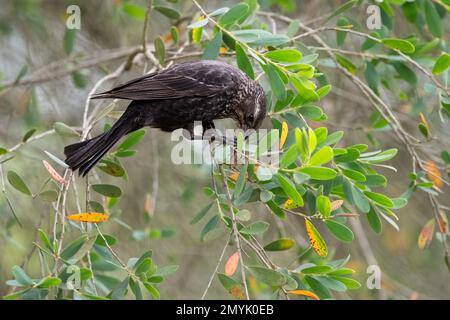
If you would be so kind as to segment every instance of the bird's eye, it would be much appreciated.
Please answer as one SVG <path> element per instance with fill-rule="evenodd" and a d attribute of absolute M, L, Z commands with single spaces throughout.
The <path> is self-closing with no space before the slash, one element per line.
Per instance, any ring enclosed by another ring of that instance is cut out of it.
<path fill-rule="evenodd" d="M 254 120 L 254 115 L 249 115 L 248 117 L 248 121 L 251 122 L 255 121 Z"/>

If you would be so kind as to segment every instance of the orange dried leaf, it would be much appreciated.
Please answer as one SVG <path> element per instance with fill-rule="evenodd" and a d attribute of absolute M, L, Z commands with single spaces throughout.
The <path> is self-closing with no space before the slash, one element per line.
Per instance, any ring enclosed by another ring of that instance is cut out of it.
<path fill-rule="evenodd" d="M 418 239 L 418 246 L 420 249 L 424 249 L 431 241 L 433 237 L 435 226 L 435 219 L 430 219 L 421 230 Z"/>
<path fill-rule="evenodd" d="M 241 287 L 236 285 L 237 286 L 232 286 L 229 290 L 229 292 L 233 297 L 237 299 L 242 300 L 245 298 L 244 293 Z"/>
<path fill-rule="evenodd" d="M 343 205 L 344 201 L 342 200 L 336 200 L 331 202 L 331 211 L 334 211 L 338 209 Z"/>
<path fill-rule="evenodd" d="M 44 166 L 50 175 L 52 179 L 56 182 L 61 184 L 65 184 L 67 183 L 61 175 L 45 160 L 42 161 Z"/>
<path fill-rule="evenodd" d="M 288 294 L 300 295 L 308 297 L 315 300 L 320 300 L 320 298 L 315 294 L 309 291 L 305 290 L 290 290 L 286 292 L 290 293 Z"/>
<path fill-rule="evenodd" d="M 151 216 L 153 215 L 152 208 L 152 198 L 150 193 L 147 193 L 145 198 L 144 205 L 144 213 L 149 214 L 147 215 Z"/>
<path fill-rule="evenodd" d="M 103 222 L 109 219 L 109 216 L 105 214 L 101 213 L 93 212 L 88 212 L 84 213 L 80 213 L 67 216 L 67 219 L 75 221 L 87 222 L 92 223 L 96 223 Z"/>
<path fill-rule="evenodd" d="M 171 33 L 170 32 L 168 33 L 165 35 L 164 34 L 163 41 L 164 43 L 168 43 L 168 42 L 172 41 L 173 38 Z"/>
<path fill-rule="evenodd" d="M 230 256 L 225 265 L 225 270 L 224 274 L 227 276 L 232 277 L 235 272 L 237 268 L 239 261 L 239 253 L 237 252 Z"/>
<path fill-rule="evenodd" d="M 448 221 L 447 217 L 445 213 L 441 211 L 439 211 L 438 222 L 439 231 L 444 234 L 447 234 L 449 230 L 448 229 Z"/>
<path fill-rule="evenodd" d="M 312 247 L 318 255 L 323 257 L 327 256 L 328 252 L 328 250 L 325 242 L 320 234 L 314 226 L 310 221 L 305 219 L 305 224 L 307 233 Z"/>
<path fill-rule="evenodd" d="M 440 171 L 438 167 L 434 161 L 432 160 L 426 160 L 424 164 L 425 170 L 427 173 L 427 178 L 438 188 L 442 188 L 443 186 L 442 176 Z"/>
<path fill-rule="evenodd" d="M 282 149 L 286 141 L 288 134 L 288 125 L 284 120 L 282 124 L 282 129 L 280 139 L 280 149 Z"/>
<path fill-rule="evenodd" d="M 223 47 L 220 47 L 219 53 L 222 54 L 228 53 L 227 52 L 227 48 Z"/>

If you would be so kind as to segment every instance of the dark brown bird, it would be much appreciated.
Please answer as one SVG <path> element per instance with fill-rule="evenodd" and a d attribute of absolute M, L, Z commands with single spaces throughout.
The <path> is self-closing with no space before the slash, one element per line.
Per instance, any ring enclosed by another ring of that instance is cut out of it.
<path fill-rule="evenodd" d="M 237 123 L 238 127 L 244 130 L 260 128 L 266 114 L 266 99 L 262 87 L 237 68 L 223 62 L 204 60 L 179 64 L 162 71 L 145 75 L 100 94 L 94 95 L 92 99 L 113 98 L 132 100 L 124 113 L 113 126 L 110 130 L 92 139 L 73 144 L 65 147 L 66 163 L 73 170 L 79 169 L 79 174 L 84 176 L 122 137 L 145 126 L 159 128 L 164 131 L 171 131 L 181 128 L 187 129 L 193 137 L 193 129 L 194 121 L 202 121 L 203 130 L 214 128 L 213 119 L 233 118 Z"/>

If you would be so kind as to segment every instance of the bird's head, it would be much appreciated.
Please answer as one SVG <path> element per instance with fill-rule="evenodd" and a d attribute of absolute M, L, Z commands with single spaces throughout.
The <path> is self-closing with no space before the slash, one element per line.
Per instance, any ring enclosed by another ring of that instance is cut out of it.
<path fill-rule="evenodd" d="M 237 113 L 237 120 L 239 127 L 245 131 L 250 129 L 257 130 L 261 126 L 264 119 L 266 115 L 266 97 L 263 89 L 259 84 L 255 83 L 256 89 L 254 93 L 245 98 L 239 106 Z"/>

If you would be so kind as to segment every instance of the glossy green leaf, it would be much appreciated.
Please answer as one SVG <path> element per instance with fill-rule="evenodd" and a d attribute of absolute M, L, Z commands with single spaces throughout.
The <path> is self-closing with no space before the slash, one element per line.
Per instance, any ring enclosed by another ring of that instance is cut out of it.
<path fill-rule="evenodd" d="M 121 196 L 122 194 L 122 192 L 120 188 L 116 186 L 107 184 L 94 184 L 96 185 L 92 185 L 92 189 L 102 195 L 108 197 L 116 198 Z"/>
<path fill-rule="evenodd" d="M 264 245 L 264 250 L 267 251 L 282 251 L 291 249 L 295 244 L 295 242 L 293 239 L 287 238 L 281 238 L 270 243 L 265 246 Z"/>
<path fill-rule="evenodd" d="M 343 242 L 349 242 L 353 241 L 354 237 L 353 231 L 343 224 L 340 223 L 333 220 L 325 220 L 324 222 L 327 228 L 333 236 L 334 236 L 339 240 Z"/>
<path fill-rule="evenodd" d="M 433 74 L 438 75 L 442 73 L 447 70 L 450 66 L 450 55 L 447 53 L 442 53 L 441 55 L 436 61 L 432 70 Z"/>
<path fill-rule="evenodd" d="M 269 227 L 269 224 L 266 222 L 262 221 L 259 221 L 255 222 L 246 227 L 242 228 L 240 231 L 240 233 L 244 234 L 253 235 L 260 234 L 266 232 Z"/>
<path fill-rule="evenodd" d="M 316 206 L 318 211 L 326 218 L 330 216 L 331 210 L 331 203 L 328 197 L 321 195 L 319 195 L 316 199 Z"/>
<path fill-rule="evenodd" d="M 316 167 L 310 166 L 312 167 L 305 167 L 298 170 L 300 172 L 306 174 L 312 178 L 312 179 L 319 180 L 330 180 L 335 178 L 337 174 L 336 171 L 330 168 L 324 167 Z"/>
<path fill-rule="evenodd" d="M 386 38 L 381 40 L 384 45 L 390 48 L 400 50 L 401 52 L 411 54 L 409 53 L 414 53 L 415 49 L 414 45 L 410 42 L 406 40 L 400 39 L 390 38 Z"/>
<path fill-rule="evenodd" d="M 294 183 L 288 178 L 287 177 L 282 175 L 283 174 L 276 174 L 276 176 L 280 185 L 285 192 L 287 196 L 291 198 L 295 204 L 299 206 L 303 206 L 304 204 L 303 198 L 297 190 Z"/>
<path fill-rule="evenodd" d="M 301 60 L 302 56 L 301 52 L 297 50 L 291 49 L 277 49 L 279 50 L 275 50 L 269 51 L 264 55 L 271 60 L 278 62 L 292 63 Z"/>

